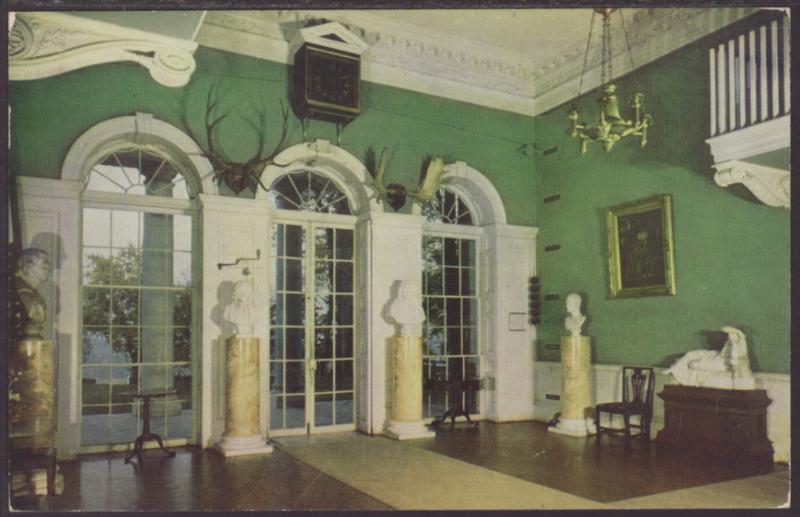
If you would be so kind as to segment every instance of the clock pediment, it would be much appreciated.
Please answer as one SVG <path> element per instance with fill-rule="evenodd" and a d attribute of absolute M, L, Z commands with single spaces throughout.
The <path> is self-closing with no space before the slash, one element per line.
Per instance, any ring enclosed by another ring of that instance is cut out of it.
<path fill-rule="evenodd" d="M 367 43 L 355 34 L 346 28 L 340 22 L 328 22 L 311 26 L 300 29 L 290 42 L 290 55 L 294 55 L 303 45 L 309 44 L 340 51 L 358 56 L 360 56 L 370 47 Z"/>

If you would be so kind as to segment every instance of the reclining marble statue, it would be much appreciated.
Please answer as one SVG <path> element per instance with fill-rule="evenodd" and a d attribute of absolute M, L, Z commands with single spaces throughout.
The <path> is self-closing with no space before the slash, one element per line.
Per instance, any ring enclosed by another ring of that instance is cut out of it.
<path fill-rule="evenodd" d="M 689 386 L 728 389 L 755 389 L 755 384 L 750 367 L 746 337 L 742 331 L 730 326 L 725 326 L 720 329 L 728 335 L 722 350 L 696 350 L 688 352 L 663 373 L 673 375 L 679 384 Z"/>

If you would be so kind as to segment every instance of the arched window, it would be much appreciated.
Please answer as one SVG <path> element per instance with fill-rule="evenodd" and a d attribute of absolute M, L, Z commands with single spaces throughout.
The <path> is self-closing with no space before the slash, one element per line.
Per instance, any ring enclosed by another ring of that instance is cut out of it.
<path fill-rule="evenodd" d="M 270 229 L 272 275 L 270 293 L 270 388 L 269 429 L 273 435 L 290 434 L 326 428 L 349 430 L 355 429 L 355 413 L 356 285 L 355 218 L 352 214 L 351 201 L 334 179 L 323 170 L 300 169 L 280 175 L 271 184 L 270 193 L 276 209 Z"/>
<path fill-rule="evenodd" d="M 167 389 L 175 392 L 151 403 L 151 430 L 175 446 L 195 439 L 195 392 L 193 380 L 199 358 L 194 354 L 195 316 L 198 297 L 194 201 L 201 187 L 200 171 L 193 166 L 193 159 L 179 150 L 182 132 L 149 118 L 150 124 L 141 124 L 142 115 L 109 120 L 89 130 L 76 143 L 65 161 L 65 170 L 83 171 L 81 259 L 81 353 L 80 374 L 81 450 L 88 451 L 127 448 L 141 432 L 140 407 L 129 394 L 142 390 Z M 128 126 L 135 125 L 139 133 L 132 136 Z"/>
<path fill-rule="evenodd" d="M 422 214 L 430 222 L 469 225 L 473 224 L 472 212 L 460 196 L 444 188 L 440 188 L 436 193 L 433 198 L 422 206 Z"/>
<path fill-rule="evenodd" d="M 422 243 L 423 263 L 423 301 L 426 317 L 423 327 L 423 374 L 426 379 L 445 380 L 474 380 L 480 378 L 481 362 L 479 338 L 480 330 L 478 286 L 480 229 L 473 226 L 472 212 L 467 201 L 460 195 L 446 188 L 441 188 L 433 199 L 422 206 L 422 213 L 427 219 Z M 441 416 L 450 406 L 449 393 L 423 389 L 423 411 L 425 419 Z M 480 397 L 471 396 L 461 402 L 470 414 L 480 414 Z"/>
<path fill-rule="evenodd" d="M 270 191 L 276 207 L 283 209 L 351 215 L 352 211 L 347 196 L 338 188 L 333 180 L 310 170 L 287 173 L 279 178 L 272 184 Z"/>
<path fill-rule="evenodd" d="M 134 147 L 120 149 L 110 153 L 91 168 L 90 172 L 85 177 L 85 190 L 93 192 L 108 192 L 124 194 L 151 195 L 179 199 L 190 199 L 189 188 L 183 175 L 178 170 L 168 157 L 157 154 L 152 151 Z"/>

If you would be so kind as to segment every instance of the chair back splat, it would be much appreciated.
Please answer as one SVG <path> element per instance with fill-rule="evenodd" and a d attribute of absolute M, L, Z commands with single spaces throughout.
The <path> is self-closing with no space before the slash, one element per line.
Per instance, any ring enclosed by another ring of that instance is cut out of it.
<path fill-rule="evenodd" d="M 645 442 L 649 442 L 655 381 L 654 370 L 650 367 L 624 366 L 622 370 L 622 402 L 615 402 L 601 403 L 596 406 L 595 421 L 598 441 L 602 432 L 624 432 L 626 440 L 630 439 L 632 429 L 638 430 L 638 434 Z M 601 425 L 601 413 L 608 413 L 610 420 L 613 414 L 622 416 L 624 427 L 610 427 Z M 638 417 L 638 423 L 632 421 L 631 417 Z"/>

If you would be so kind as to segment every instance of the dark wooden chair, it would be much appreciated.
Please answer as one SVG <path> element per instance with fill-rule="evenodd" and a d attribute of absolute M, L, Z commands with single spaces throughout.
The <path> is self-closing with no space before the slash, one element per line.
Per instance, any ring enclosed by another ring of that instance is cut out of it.
<path fill-rule="evenodd" d="M 599 440 L 602 432 L 617 433 L 624 433 L 626 441 L 631 438 L 631 429 L 638 429 L 638 434 L 644 441 L 649 443 L 655 382 L 654 369 L 649 367 L 642 367 L 624 366 L 622 371 L 623 393 L 621 402 L 612 402 L 597 404 L 595 413 L 596 439 Z M 601 427 L 601 416 L 604 412 L 608 414 L 610 419 L 614 414 L 623 416 L 624 428 Z M 633 423 L 631 417 L 639 416 L 639 423 Z"/>

